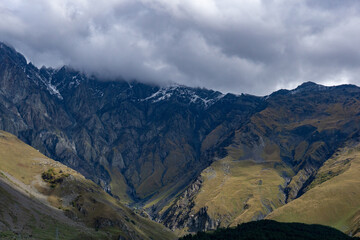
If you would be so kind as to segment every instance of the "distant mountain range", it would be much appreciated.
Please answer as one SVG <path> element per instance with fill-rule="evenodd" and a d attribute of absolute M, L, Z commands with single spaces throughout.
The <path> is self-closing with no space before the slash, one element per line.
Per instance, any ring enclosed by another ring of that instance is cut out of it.
<path fill-rule="evenodd" d="M 283 221 L 295 221 L 329 225 L 351 235 L 359 234 L 360 204 L 360 191 L 356 186 L 360 179 L 357 175 L 358 150 L 360 123 L 360 88 L 353 85 L 327 87 L 310 82 L 305 83 L 293 90 L 280 90 L 264 97 L 248 95 L 223 94 L 212 90 L 179 86 L 160 87 L 133 81 L 103 81 L 65 66 L 59 69 L 45 68 L 38 69 L 12 48 L 0 42 L 0 129 L 13 134 L 45 155 L 77 171 L 93 181 L 119 201 L 140 211 L 145 210 L 151 218 L 163 224 L 180 235 L 190 232 L 212 230 L 220 227 L 235 226 L 239 223 L 267 218 Z"/>

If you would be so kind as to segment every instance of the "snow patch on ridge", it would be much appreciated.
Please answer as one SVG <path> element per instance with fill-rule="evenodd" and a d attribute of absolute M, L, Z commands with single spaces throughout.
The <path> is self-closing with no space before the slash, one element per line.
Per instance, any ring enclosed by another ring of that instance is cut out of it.
<path fill-rule="evenodd" d="M 169 99 L 173 94 L 174 87 L 171 87 L 167 88 L 161 88 L 156 92 L 150 96 L 146 98 L 141 100 L 142 101 L 146 101 L 151 100 L 153 104 L 154 103 L 164 100 Z"/>
<path fill-rule="evenodd" d="M 152 103 L 156 103 L 162 101 L 167 100 L 174 96 L 179 98 L 190 104 L 200 104 L 207 108 L 209 107 L 219 100 L 225 96 L 219 92 L 214 92 L 208 91 L 210 92 L 197 93 L 197 91 L 203 91 L 196 89 L 190 88 L 178 85 L 174 85 L 176 86 L 164 87 L 160 88 L 159 90 L 148 97 L 140 100 L 141 101 L 151 101 Z"/>
<path fill-rule="evenodd" d="M 80 74 L 76 74 L 78 75 L 72 77 L 72 81 L 68 84 L 68 87 L 71 88 L 75 87 L 75 88 L 80 85 L 80 81 L 83 79 L 79 79 L 78 76 Z"/>
<path fill-rule="evenodd" d="M 50 81 L 48 81 L 39 75 L 40 74 L 36 72 L 35 74 L 36 78 L 40 80 L 45 86 L 47 90 L 48 90 L 51 95 L 55 95 L 57 97 L 61 100 L 63 100 L 63 98 L 59 91 L 58 90 L 55 86 L 51 84 L 51 76 L 49 80 Z"/>

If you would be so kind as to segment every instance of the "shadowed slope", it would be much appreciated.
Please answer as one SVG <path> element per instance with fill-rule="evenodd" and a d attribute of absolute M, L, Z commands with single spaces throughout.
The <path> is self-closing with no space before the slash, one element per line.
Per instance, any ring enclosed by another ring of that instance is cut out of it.
<path fill-rule="evenodd" d="M 329 227 L 318 225 L 310 225 L 299 223 L 283 223 L 267 220 L 261 220 L 261 221 L 245 223 L 234 228 L 220 229 L 212 233 L 198 233 L 193 236 L 189 235 L 180 239 L 183 240 L 221 240 L 225 239 L 230 240 L 277 240 L 281 239 L 286 240 L 349 240 L 354 239 L 335 229 Z"/>

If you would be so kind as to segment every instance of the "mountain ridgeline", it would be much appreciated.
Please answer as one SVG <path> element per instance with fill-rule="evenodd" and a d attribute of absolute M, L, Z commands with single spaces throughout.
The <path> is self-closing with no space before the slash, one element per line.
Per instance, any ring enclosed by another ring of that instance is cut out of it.
<path fill-rule="evenodd" d="M 93 76 L 88 76 L 69 67 L 54 69 L 44 67 L 38 69 L 12 48 L 0 43 L 0 129 L 10 132 L 42 153 L 76 170 L 99 185 L 110 194 L 124 203 L 145 209 L 154 219 L 180 234 L 236 225 L 247 221 L 263 219 L 276 210 L 305 196 L 319 179 L 320 168 L 350 142 L 354 144 L 358 141 L 360 126 L 360 87 L 349 85 L 327 87 L 308 82 L 293 90 L 281 90 L 265 97 L 246 95 L 224 94 L 211 90 L 181 86 L 161 87 L 143 84 L 136 81 L 101 81 Z M 326 223 L 348 233 L 357 234 L 358 226 L 354 223 L 352 214 L 340 226 L 332 222 Z M 339 174 L 329 174 L 328 179 L 336 177 L 346 171 L 345 167 Z"/>
<path fill-rule="evenodd" d="M 223 95 L 214 91 L 181 87 L 170 87 L 164 89 L 135 82 L 129 83 L 124 81 L 110 82 L 103 82 L 92 77 L 88 77 L 67 67 L 56 70 L 44 68 L 38 69 L 31 64 L 27 64 L 25 58 L 2 43 L 0 58 L 0 84 L 1 88 L 0 101 L 1 115 L 0 128 L 14 134 L 43 153 L 79 171 L 122 200 L 130 202 L 145 202 L 162 196 L 163 200 L 187 186 L 217 156 L 222 157 L 225 153 L 222 149 L 232 137 L 236 128 L 248 122 L 251 115 L 265 107 L 264 102 L 261 98 L 250 96 Z"/>

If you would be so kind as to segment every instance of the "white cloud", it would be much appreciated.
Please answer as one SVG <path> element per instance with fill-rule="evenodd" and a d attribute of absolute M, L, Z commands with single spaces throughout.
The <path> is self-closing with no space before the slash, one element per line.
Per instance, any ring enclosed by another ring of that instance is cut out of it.
<path fill-rule="evenodd" d="M 360 84 L 357 78 L 359 74 L 360 56 L 357 46 L 360 37 L 359 20 L 360 2 L 353 0 L 336 1 L 332 0 L 307 1 L 299 0 L 290 1 L 280 0 L 265 1 L 257 0 L 231 1 L 227 0 L 171 0 L 111 0 L 107 1 L 83 0 L 74 1 L 66 0 L 0 0 L 0 40 L 10 43 L 38 66 L 44 65 L 57 67 L 63 64 L 68 64 L 85 71 L 95 73 L 104 78 L 121 78 L 166 84 L 172 81 L 192 86 L 199 86 L 240 93 L 245 92 L 261 95 L 268 94 L 280 87 L 292 86 L 310 80 L 322 83 L 342 82 Z"/>

